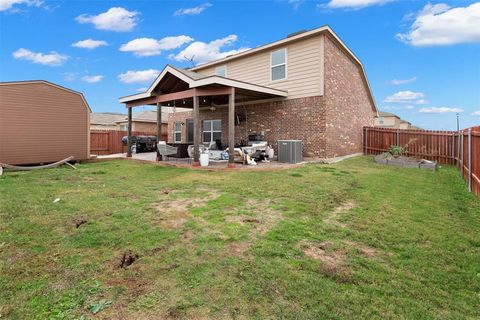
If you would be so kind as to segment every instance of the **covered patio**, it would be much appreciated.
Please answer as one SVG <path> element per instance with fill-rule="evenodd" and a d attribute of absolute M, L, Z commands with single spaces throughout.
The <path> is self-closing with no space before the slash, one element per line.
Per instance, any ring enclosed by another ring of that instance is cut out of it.
<path fill-rule="evenodd" d="M 204 76 L 188 70 L 173 67 L 168 64 L 146 92 L 121 98 L 118 100 L 128 108 L 128 148 L 127 157 L 131 157 L 132 132 L 131 128 L 132 116 L 132 109 L 139 106 L 152 105 L 157 107 L 157 141 L 160 141 L 160 125 L 162 121 L 162 107 L 170 106 L 193 109 L 193 157 L 192 166 L 199 166 L 200 152 L 199 146 L 202 142 L 202 137 L 200 117 L 200 109 L 205 107 L 209 108 L 228 107 L 228 167 L 235 167 L 234 158 L 235 136 L 235 105 L 239 103 L 254 103 L 285 98 L 288 92 L 280 90 L 235 80 L 219 76 Z M 160 161 L 159 153 L 155 160 Z"/>

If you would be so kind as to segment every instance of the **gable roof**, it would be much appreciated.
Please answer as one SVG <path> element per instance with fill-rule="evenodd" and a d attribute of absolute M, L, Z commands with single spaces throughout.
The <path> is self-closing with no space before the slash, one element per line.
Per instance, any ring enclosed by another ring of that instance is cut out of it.
<path fill-rule="evenodd" d="M 196 88 L 209 85 L 221 85 L 255 91 L 276 96 L 283 97 L 287 97 L 287 92 L 283 90 L 275 89 L 263 86 L 214 75 L 212 76 L 207 76 L 188 70 L 171 66 L 172 65 L 166 65 L 166 66 L 151 85 L 146 92 L 138 94 L 126 96 L 119 99 L 119 103 L 126 103 L 130 101 L 147 98 L 152 96 L 154 90 L 163 78 L 169 73 L 188 84 L 189 88 Z"/>
<path fill-rule="evenodd" d="M 0 82 L 0 86 L 19 85 L 26 85 L 31 84 L 42 83 L 62 90 L 79 95 L 82 99 L 85 105 L 91 114 L 92 111 L 90 107 L 83 94 L 83 93 L 67 88 L 51 82 L 44 80 L 27 80 L 25 81 L 16 81 L 4 82 Z"/>
<path fill-rule="evenodd" d="M 340 38 L 327 24 L 318 28 L 308 31 L 298 33 L 283 39 L 241 52 L 216 60 L 199 65 L 190 69 L 194 71 L 200 71 L 205 68 L 224 63 L 252 55 L 264 51 L 273 49 L 274 47 L 283 46 L 294 42 L 323 34 L 328 34 L 346 53 L 348 57 L 349 57 L 360 67 L 362 76 L 366 86 L 370 98 L 373 104 L 375 111 L 378 112 L 375 100 L 362 63 L 359 59 Z"/>
<path fill-rule="evenodd" d="M 102 113 L 92 112 L 90 118 L 90 124 L 105 125 L 115 125 L 116 120 L 120 120 L 125 119 L 126 115 L 127 114 L 106 112 Z"/>

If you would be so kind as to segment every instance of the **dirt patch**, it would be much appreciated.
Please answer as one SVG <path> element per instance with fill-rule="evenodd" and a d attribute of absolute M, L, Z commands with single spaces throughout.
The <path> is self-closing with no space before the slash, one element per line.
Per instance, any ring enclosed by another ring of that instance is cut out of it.
<path fill-rule="evenodd" d="M 377 251 L 375 248 L 362 244 L 353 241 L 347 240 L 343 242 L 344 243 L 360 251 L 361 253 L 370 258 L 373 258 L 377 256 Z"/>
<path fill-rule="evenodd" d="M 337 207 L 331 212 L 323 219 L 323 222 L 327 224 L 334 225 L 338 226 L 342 228 L 346 228 L 348 226 L 347 225 L 338 221 L 337 222 L 337 217 L 343 213 L 347 212 L 355 207 L 355 204 L 352 202 L 346 202 Z"/>
<path fill-rule="evenodd" d="M 226 246 L 226 250 L 229 256 L 244 257 L 246 253 L 251 246 L 252 245 L 251 243 L 247 241 L 242 241 L 244 242 L 234 242 L 230 243 Z"/>
<path fill-rule="evenodd" d="M 246 206 L 251 212 L 255 214 L 254 216 L 248 215 L 228 216 L 225 218 L 226 222 L 235 222 L 243 225 L 248 224 L 251 228 L 251 238 L 259 234 L 264 235 L 275 226 L 282 216 L 280 212 L 270 208 L 270 201 L 247 200 Z"/>
<path fill-rule="evenodd" d="M 73 221 L 74 225 L 75 223 L 76 228 L 78 228 L 82 225 L 87 223 L 87 220 L 86 220 L 82 218 L 74 218 Z"/>
<path fill-rule="evenodd" d="M 155 203 L 153 206 L 156 211 L 160 213 L 156 219 L 164 229 L 179 229 L 191 218 L 188 212 L 189 209 L 203 206 L 209 201 L 218 198 L 219 194 L 216 190 L 206 190 L 200 189 L 199 192 L 204 192 L 207 194 L 197 198 L 195 194 L 188 198 L 180 198 L 172 199 L 170 196 L 178 191 L 170 189 L 168 190 L 164 190 L 160 192 L 161 202 Z"/>
<path fill-rule="evenodd" d="M 334 248 L 331 242 L 325 241 L 327 242 L 318 243 L 303 241 L 298 246 L 301 251 L 306 255 L 313 259 L 321 261 L 323 265 L 323 269 L 329 273 L 340 273 L 346 271 L 345 263 L 347 258 L 347 253 L 345 249 L 341 248 Z"/>
<path fill-rule="evenodd" d="M 131 250 L 126 250 L 121 256 L 120 260 L 118 264 L 118 268 L 126 268 L 133 264 L 139 257 L 139 255 L 138 254 L 134 254 Z"/>
<path fill-rule="evenodd" d="M 182 211 L 184 212 L 191 208 L 200 207 L 205 205 L 209 201 L 218 198 L 219 194 L 218 191 L 210 189 L 208 190 L 204 190 L 200 189 L 199 192 L 205 191 L 206 195 L 200 196 L 193 195 L 187 198 L 167 199 L 163 200 L 159 203 L 155 204 L 155 208 L 160 212 L 178 211 Z M 165 190 L 161 192 L 161 196 L 168 196 L 173 193 L 175 193 L 175 190 Z"/>
<path fill-rule="evenodd" d="M 248 215 L 238 215 L 225 217 L 225 222 L 229 223 L 233 222 L 242 225 L 249 225 L 249 232 L 248 239 L 249 240 L 229 243 L 225 245 L 225 255 L 229 256 L 244 257 L 247 255 L 246 253 L 250 248 L 255 240 L 259 237 L 266 234 L 270 230 L 282 219 L 281 212 L 275 210 L 270 207 L 271 201 L 265 201 L 251 200 L 251 199 L 246 202 L 246 206 L 254 216 Z"/>

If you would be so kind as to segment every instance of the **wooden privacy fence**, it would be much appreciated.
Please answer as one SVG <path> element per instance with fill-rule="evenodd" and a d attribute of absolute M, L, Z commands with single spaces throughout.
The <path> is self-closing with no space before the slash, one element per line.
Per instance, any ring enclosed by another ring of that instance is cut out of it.
<path fill-rule="evenodd" d="M 127 146 L 122 144 L 122 138 L 127 135 L 127 131 L 109 130 L 91 130 L 90 135 L 90 153 L 98 155 L 104 155 L 127 152 Z M 145 135 L 156 136 L 157 133 L 136 131 L 132 131 L 132 135 Z M 166 141 L 167 137 L 162 135 L 162 140 Z"/>
<path fill-rule="evenodd" d="M 456 165 L 460 171 L 461 175 L 468 183 L 469 191 L 473 191 L 480 196 L 480 126 L 479 126 L 456 131 L 441 131 L 398 129 L 367 127 L 363 127 L 363 146 L 364 154 L 369 155 L 375 155 L 387 152 L 392 145 L 404 147 L 408 156 L 437 161 L 438 163 Z"/>

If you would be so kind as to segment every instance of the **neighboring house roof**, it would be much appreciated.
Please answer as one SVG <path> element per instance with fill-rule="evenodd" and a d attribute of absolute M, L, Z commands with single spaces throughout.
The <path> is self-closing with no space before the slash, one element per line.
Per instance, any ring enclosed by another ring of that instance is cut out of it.
<path fill-rule="evenodd" d="M 132 122 L 147 122 L 156 123 L 157 121 L 157 111 L 155 110 L 145 110 L 135 113 L 133 113 L 132 118 Z M 168 121 L 168 112 L 162 112 L 162 123 L 167 123 Z M 118 123 L 122 123 L 127 121 L 127 115 L 122 118 L 114 122 Z"/>
<path fill-rule="evenodd" d="M 138 94 L 126 96 L 119 99 L 119 103 L 125 103 L 136 100 L 151 97 L 154 90 L 162 79 L 168 73 L 172 74 L 189 85 L 189 88 L 196 88 L 209 85 L 221 85 L 249 90 L 281 97 L 287 97 L 287 91 L 275 89 L 268 87 L 245 82 L 219 76 L 214 75 L 212 76 L 206 76 L 187 70 L 167 65 L 151 85 L 146 92 Z"/>
<path fill-rule="evenodd" d="M 383 111 L 378 111 L 378 116 L 385 117 L 395 117 L 400 119 L 400 117 L 395 114 Z"/>
<path fill-rule="evenodd" d="M 410 129 L 419 130 L 425 130 L 423 128 L 416 126 L 412 125 L 411 124 Z"/>
<path fill-rule="evenodd" d="M 410 125 L 411 125 L 411 123 L 402 119 L 400 119 L 400 123 L 406 123 Z"/>
<path fill-rule="evenodd" d="M 91 113 L 90 120 L 90 124 L 101 125 L 115 125 L 117 120 L 123 120 L 128 115 L 124 114 L 118 113 L 113 113 L 107 112 L 101 113 L 93 112 L 95 113 Z"/>
<path fill-rule="evenodd" d="M 28 80 L 24 81 L 20 81 L 0 82 L 1 87 L 2 86 L 17 85 L 25 85 L 38 83 L 42 83 L 62 90 L 79 95 L 82 99 L 85 105 L 88 109 L 90 113 L 92 112 L 90 107 L 83 94 L 80 92 L 67 88 L 51 82 L 44 80 Z"/>

